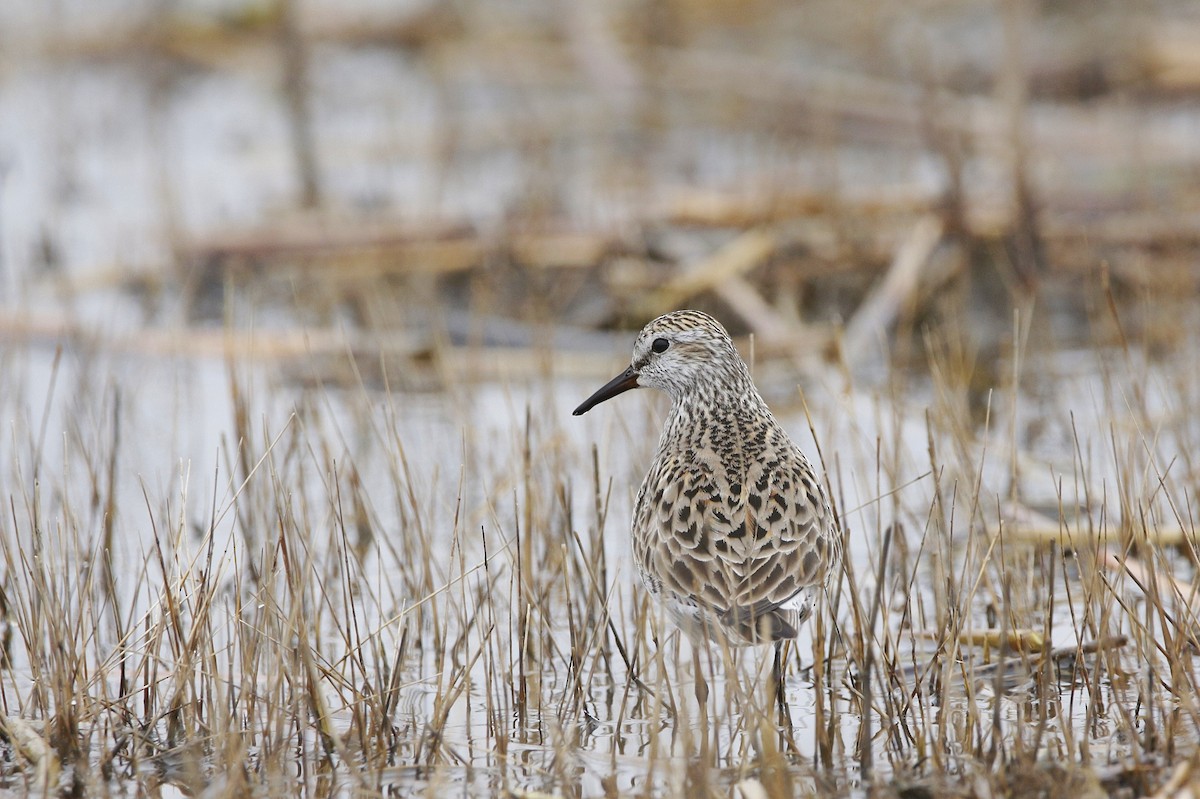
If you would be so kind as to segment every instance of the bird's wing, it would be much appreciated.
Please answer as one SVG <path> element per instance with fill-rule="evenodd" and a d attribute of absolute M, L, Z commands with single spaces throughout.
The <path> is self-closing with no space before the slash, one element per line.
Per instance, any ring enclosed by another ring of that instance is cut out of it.
<path fill-rule="evenodd" d="M 648 477 L 641 496 L 635 525 L 636 555 L 644 574 L 653 587 L 726 618 L 764 615 L 796 599 L 803 591 L 823 582 L 834 547 L 828 506 L 807 462 L 797 451 L 795 457 L 771 462 L 752 461 L 741 479 L 700 463 L 669 462 Z"/>

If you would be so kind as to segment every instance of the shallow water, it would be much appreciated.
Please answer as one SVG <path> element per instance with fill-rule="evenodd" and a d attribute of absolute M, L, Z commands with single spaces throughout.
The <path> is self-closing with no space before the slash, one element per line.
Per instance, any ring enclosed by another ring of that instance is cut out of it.
<path fill-rule="evenodd" d="M 300 388 L 263 368 L 234 367 L 244 412 L 250 480 L 242 474 L 229 367 L 215 360 L 137 358 L 66 350 L 55 368 L 52 349 L 9 349 L 4 352 L 6 441 L 2 477 L 14 513 L 4 525 L 8 580 L 20 596 L 28 578 L 21 560 L 39 529 L 49 571 L 77 584 L 69 607 L 100 623 L 81 655 L 110 694 L 120 693 L 116 653 L 143 650 L 141 638 L 121 645 L 108 610 L 87 602 L 89 568 L 101 546 L 114 417 L 121 419 L 115 457 L 113 558 L 121 617 L 142 626 L 162 616 L 163 590 L 192 592 L 207 551 L 216 559 L 205 579 L 219 581 L 213 651 L 233 656 L 247 646 L 238 627 L 289 604 L 286 579 L 265 595 L 253 593 L 246 569 L 279 549 L 300 545 L 306 578 L 299 599 L 332 680 L 322 683 L 334 727 L 349 737 L 355 725 L 351 684 L 378 682 L 404 643 L 392 727 L 395 750 L 386 767 L 371 759 L 362 772 L 378 789 L 470 794 L 503 786 L 593 796 L 611 789 L 669 794 L 695 779 L 697 708 L 691 697 L 691 655 L 663 621 L 636 632 L 643 594 L 633 575 L 626 532 L 634 492 L 651 454 L 664 403 L 646 394 L 628 395 L 579 420 L 569 412 L 592 384 L 582 381 L 473 386 L 453 395 L 395 394 L 352 388 Z M 883 775 L 921 763 L 938 729 L 949 729 L 945 763 L 966 762 L 995 717 L 1007 746 L 1020 748 L 1044 717 L 1037 745 L 1047 756 L 1076 757 L 1084 740 L 1097 762 L 1125 762 L 1140 750 L 1133 736 L 1167 719 L 1134 714 L 1138 696 L 1154 709 L 1172 687 L 1139 688 L 1158 670 L 1192 669 L 1152 651 L 1158 623 L 1136 580 L 1099 568 L 1089 552 L 1029 549 L 989 537 L 1011 492 L 1044 509 L 1062 500 L 1067 527 L 1120 526 L 1124 507 L 1152 516 L 1169 502 L 1186 510 L 1191 465 L 1179 445 L 1198 440 L 1197 422 L 1178 405 L 1190 391 L 1177 364 L 1139 364 L 1135 387 L 1109 372 L 1070 367 L 1112 355 L 1067 353 L 1058 391 L 1039 391 L 1036 440 L 998 397 L 991 431 L 962 456 L 974 469 L 955 478 L 953 457 L 935 461 L 944 494 L 961 494 L 939 512 L 928 458 L 931 438 L 951 452 L 956 444 L 930 422 L 919 386 L 908 400 L 874 387 L 846 387 L 838 378 L 810 379 L 803 390 L 841 509 L 861 605 L 869 610 L 883 530 L 897 521 L 877 635 L 890 665 L 877 674 L 873 718 L 875 767 Z M 832 747 L 836 775 L 854 786 L 863 754 L 856 749 L 861 665 L 842 645 L 833 645 L 822 688 L 813 683 L 813 629 L 808 626 L 795 646 L 787 690 L 795 748 L 790 768 L 799 781 L 821 780 L 819 740 Z M 1043 685 L 1020 655 L 966 645 L 938 661 L 938 607 L 953 602 L 938 583 L 955 574 L 964 631 L 992 627 L 1006 612 L 1065 648 L 1114 634 L 1131 637 L 1126 647 L 1083 658 L 1084 672 Z M 718 668 L 712 697 L 708 781 L 727 786 L 753 775 L 765 755 L 745 709 L 759 697 L 766 654 L 749 650 L 740 668 Z M 44 666 L 29 661 L 33 648 L 18 636 L 3 681 L 21 707 Z M 612 622 L 648 690 L 632 687 L 628 670 L 587 591 L 606 594 Z M 240 672 L 231 662 L 218 668 L 221 678 L 270 696 L 279 689 L 268 671 Z M 603 531 L 597 533 L 590 450 L 595 445 L 607 513 Z M 1193 570 L 1168 549 L 1141 554 L 1186 581 Z M 848 646 L 858 627 L 844 587 L 835 618 Z M 784 422 L 804 450 L 817 451 L 803 416 L 786 412 Z M 1121 416 L 1114 406 L 1139 391 L 1139 413 Z M 835 726 L 822 732 L 814 716 L 819 699 Z M 521 548 L 532 548 L 534 573 L 521 575 Z M 1052 445 L 1073 428 L 1076 453 Z M 1018 441 L 1020 480 L 1012 483 L 1012 442 Z M 1195 740 L 1194 728 L 1175 724 L 1176 741 Z M 351 511 L 351 472 L 364 507 Z M 297 537 L 271 528 L 295 517 Z M 167 581 L 156 570 L 161 549 L 168 554 Z M 1088 514 L 1072 515 L 1089 485 Z M 153 656 L 169 668 L 173 655 L 159 647 Z M 878 682 L 886 674 L 899 675 L 886 691 Z M 1112 617 L 1083 621 L 1106 606 Z M 258 610 L 237 607 L 257 595 Z"/>
<path fill-rule="evenodd" d="M 633 497 L 654 448 L 664 400 L 629 394 L 578 420 L 569 411 L 603 380 L 556 377 L 412 393 L 325 382 L 313 367 L 183 356 L 156 357 L 130 345 L 143 329 L 183 328 L 189 310 L 175 291 L 138 299 L 115 289 L 73 290 L 61 278 L 106 287 L 137 273 L 176 274 L 176 244 L 290 215 L 298 190 L 282 100 L 267 70 L 187 68 L 151 57 L 60 59 L 40 50 L 50 32 L 33 3 L 2 6 L 6 69 L 0 77 L 0 295 L 11 312 L 87 325 L 80 336 L 49 334 L 0 343 L 0 474 L 8 662 L 0 677 L 7 715 L 43 723 L 64 706 L 81 707 L 91 780 L 120 792 L 157 774 L 167 795 L 245 763 L 262 794 L 289 768 L 331 791 L 469 795 L 511 787 L 562 795 L 681 794 L 761 776 L 770 755 L 746 705 L 762 705 L 752 652 L 714 679 L 710 749 L 700 755 L 689 651 L 656 619 L 638 626 L 644 595 L 631 569 L 627 531 Z M 1135 764 L 1159 756 L 1154 736 L 1195 743 L 1190 597 L 1189 551 L 1143 544 L 1135 554 L 1153 571 L 1182 581 L 1182 595 L 1147 601 L 1147 583 L 1098 560 L 1093 548 L 1025 547 L 1017 504 L 1079 534 L 1194 529 L 1200 425 L 1200 335 L 1189 317 L 1179 347 L 1152 359 L 1136 350 L 1074 348 L 1088 321 L 1068 313 L 1070 348 L 1003 356 L 989 397 L 929 373 L 812 371 L 798 376 L 816 439 L 798 401 L 795 374 L 776 371 L 763 387 L 799 446 L 826 466 L 846 531 L 858 602 L 869 611 L 885 529 L 896 524 L 875 635 L 880 653 L 871 719 L 875 774 L 967 774 L 991 741 L 993 718 L 1010 755 L 1025 745 L 1045 758 Z M 488 231 L 547 191 L 562 219 L 602 228 L 637 218 L 674 187 L 827 185 L 833 171 L 863 194 L 897 185 L 938 190 L 941 165 L 929 157 L 856 145 L 809 147 L 707 125 L 663 132 L 651 149 L 663 172 L 651 187 L 626 180 L 648 157 L 613 124 L 596 135 L 597 116 L 612 110 L 586 93 L 515 88 L 468 64 L 447 89 L 426 62 L 398 49 L 316 47 L 313 96 L 327 207 L 361 218 L 462 220 Z M 785 758 L 798 793 L 862 790 L 860 622 L 844 582 L 823 644 L 804 628 L 786 687 L 796 751 Z M 1125 634 L 1127 645 L 1083 657 L 1079 673 L 1040 679 L 1019 655 L 939 638 L 952 621 L 966 631 L 1003 625 L 1046 631 L 1054 648 Z M 1186 106 L 1146 122 L 1147 149 L 1183 160 L 1195 148 L 1196 108 Z M 89 35 L 142 3 L 69 5 L 62 32 Z M 311 645 L 335 743 L 330 757 L 306 699 L 302 645 Z M 305 316 L 283 299 L 267 310 L 237 295 L 229 300 L 260 329 Z M 577 133 L 543 149 L 539 116 Z M 28 787 L 29 770 L 0 763 L 8 788 Z M 1005 181 L 967 165 L 971 185 L 984 192 Z M 198 674 L 187 670 L 188 640 L 210 655 Z M 367 697 L 396 691 L 386 719 Z M 364 727 L 386 740 L 387 753 L 362 745 Z M 1054 122 L 1054 108 L 1033 107 L 1034 128 Z M 1083 159 L 1054 165 L 1060 173 L 1088 172 Z M 135 754 L 130 729 L 154 739 Z M 811 668 L 829 657 L 820 685 Z"/>

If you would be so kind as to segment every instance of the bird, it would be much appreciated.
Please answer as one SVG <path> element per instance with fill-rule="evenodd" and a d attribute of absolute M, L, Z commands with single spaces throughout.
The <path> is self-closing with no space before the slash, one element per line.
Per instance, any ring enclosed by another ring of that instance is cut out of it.
<path fill-rule="evenodd" d="M 775 643 L 777 685 L 781 695 L 780 644 L 796 637 L 812 611 L 817 592 L 831 582 L 841 563 L 841 539 L 829 499 L 815 468 L 794 443 L 764 401 L 728 332 L 716 319 L 698 310 L 677 310 L 648 322 L 635 339 L 630 366 L 595 392 L 572 412 L 578 417 L 603 402 L 635 388 L 653 388 L 669 394 L 672 403 L 652 462 L 637 494 L 631 532 L 635 565 L 648 592 L 659 600 L 694 644 L 716 640 L 737 647 Z"/>

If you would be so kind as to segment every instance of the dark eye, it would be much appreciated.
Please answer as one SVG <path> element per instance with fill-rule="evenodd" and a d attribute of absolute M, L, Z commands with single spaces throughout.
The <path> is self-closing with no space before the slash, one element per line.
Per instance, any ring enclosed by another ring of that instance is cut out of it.
<path fill-rule="evenodd" d="M 670 342 L 665 338 L 656 338 L 652 344 L 652 351 L 656 353 L 662 353 L 668 349 Z"/>

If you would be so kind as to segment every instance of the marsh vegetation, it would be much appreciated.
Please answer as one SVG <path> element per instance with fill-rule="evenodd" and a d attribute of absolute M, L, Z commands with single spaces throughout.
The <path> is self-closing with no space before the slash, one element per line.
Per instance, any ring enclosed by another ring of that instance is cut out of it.
<path fill-rule="evenodd" d="M 1012 2 L 881 6 L 847 17 L 842 3 L 758 3 L 585 4 L 565 19 L 535 1 L 328 14 L 319 3 L 139 8 L 139 26 L 83 11 L 58 25 L 14 13 L 7 41 L 0 105 L 3 187 L 0 356 L 0 787 L 64 795 L 731 796 L 1185 796 L 1195 785 L 1200 362 L 1197 73 L 1187 4 L 1142 8 Z M 770 651 L 705 649 L 698 662 L 635 577 L 627 538 L 633 495 L 653 452 L 664 402 L 639 392 L 601 416 L 569 412 L 625 360 L 635 331 L 657 312 L 686 305 L 711 311 L 730 327 L 773 409 L 825 476 L 849 554 L 837 582 L 786 657 L 786 715 L 767 692 Z M 704 708 L 693 695 L 696 668 L 713 676 Z"/>

